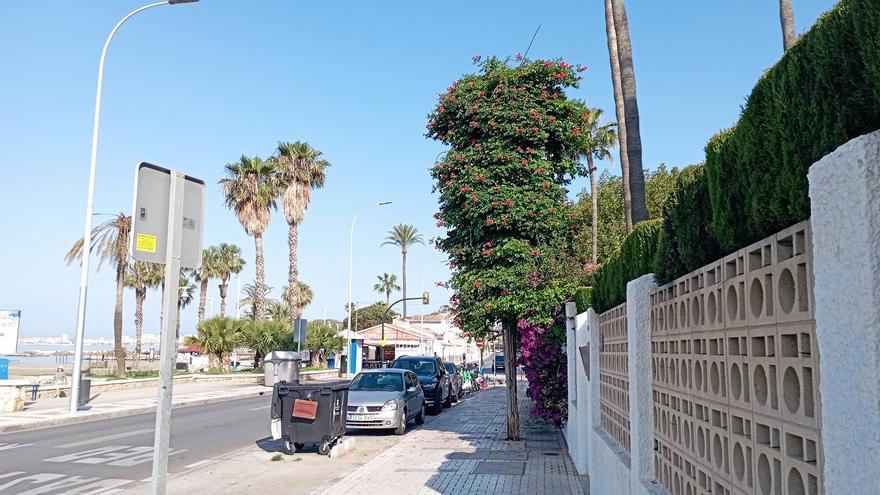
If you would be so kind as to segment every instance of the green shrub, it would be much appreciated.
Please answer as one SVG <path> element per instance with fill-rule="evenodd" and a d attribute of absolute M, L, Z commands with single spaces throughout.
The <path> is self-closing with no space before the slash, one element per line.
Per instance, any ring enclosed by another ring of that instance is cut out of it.
<path fill-rule="evenodd" d="M 810 216 L 807 176 L 809 166 L 849 140 L 880 128 L 880 3 L 875 0 L 842 0 L 818 21 L 753 88 L 737 125 L 712 137 L 706 148 L 706 162 L 712 217 L 712 232 L 724 251 L 733 251 Z"/>
<path fill-rule="evenodd" d="M 701 164 L 685 168 L 678 177 L 675 187 L 669 198 L 664 211 L 664 225 L 665 235 L 661 240 L 661 246 L 656 252 L 654 271 L 660 284 L 664 284 L 691 271 L 701 267 L 709 262 L 722 256 L 723 252 L 710 231 L 711 212 L 707 206 L 709 202 L 708 183 L 705 166 Z"/>
<path fill-rule="evenodd" d="M 591 307 L 593 302 L 592 291 L 592 287 L 580 287 L 576 289 L 573 299 L 576 305 L 577 310 L 578 314 L 582 313 L 586 311 Z"/>
<path fill-rule="evenodd" d="M 662 218 L 639 223 L 627 237 L 621 247 L 620 251 L 611 260 L 600 267 L 595 274 L 593 290 L 593 306 L 596 311 L 601 313 L 625 301 L 626 297 L 626 284 L 630 281 L 653 271 L 658 248 L 664 235 L 663 223 Z"/>

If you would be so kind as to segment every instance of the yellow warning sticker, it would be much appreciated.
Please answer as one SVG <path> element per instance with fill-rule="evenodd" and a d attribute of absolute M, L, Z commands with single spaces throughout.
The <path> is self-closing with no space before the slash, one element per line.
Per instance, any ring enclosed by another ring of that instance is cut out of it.
<path fill-rule="evenodd" d="M 142 233 L 138 233 L 136 237 L 136 243 L 135 247 L 136 251 L 148 253 L 156 253 L 157 245 L 157 236 Z"/>

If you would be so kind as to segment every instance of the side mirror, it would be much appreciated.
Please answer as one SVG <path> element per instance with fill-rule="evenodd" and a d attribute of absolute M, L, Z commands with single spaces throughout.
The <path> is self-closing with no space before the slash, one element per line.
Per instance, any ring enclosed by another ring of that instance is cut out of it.
<path fill-rule="evenodd" d="M 407 388 L 407 392 L 412 393 L 416 392 L 417 391 L 417 387 L 414 386 L 412 387 Z"/>

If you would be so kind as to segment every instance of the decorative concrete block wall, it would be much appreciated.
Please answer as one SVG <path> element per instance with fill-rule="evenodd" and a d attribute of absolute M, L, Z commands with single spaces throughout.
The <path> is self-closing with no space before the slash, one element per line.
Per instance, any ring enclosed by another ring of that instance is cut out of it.
<path fill-rule="evenodd" d="M 782 495 L 817 495 L 822 492 L 821 449 L 819 423 L 818 355 L 816 351 L 809 222 L 802 222 L 657 289 L 652 294 L 654 395 L 656 455 L 655 469 L 659 480 L 673 495 L 690 493 Z"/>
<path fill-rule="evenodd" d="M 603 429 L 626 451 L 630 451 L 630 442 L 628 358 L 628 341 L 626 304 L 624 303 L 599 315 L 600 348 L 599 353 L 600 413 L 600 422 Z"/>

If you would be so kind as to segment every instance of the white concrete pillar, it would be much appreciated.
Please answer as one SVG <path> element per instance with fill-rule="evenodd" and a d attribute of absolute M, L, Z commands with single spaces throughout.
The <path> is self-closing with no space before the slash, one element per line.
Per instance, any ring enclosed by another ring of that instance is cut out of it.
<path fill-rule="evenodd" d="M 566 322 L 566 339 L 568 410 L 568 418 L 564 430 L 565 437 L 570 455 L 576 466 L 579 461 L 578 409 L 577 394 L 577 355 L 575 319 L 577 311 L 575 303 L 571 302 L 565 304 Z"/>
<path fill-rule="evenodd" d="M 820 364 L 821 431 L 824 454 L 824 493 L 828 495 L 876 494 L 880 471 L 880 130 L 849 141 L 811 166 L 808 177 L 812 228 L 816 333 Z"/>
<path fill-rule="evenodd" d="M 589 356 L 592 346 L 589 345 L 590 333 L 588 325 L 588 313 L 582 313 L 575 318 L 576 348 L 576 367 L 575 365 L 578 411 L 577 421 L 578 425 L 578 461 L 575 465 L 578 470 L 579 474 L 587 474 L 589 467 L 590 459 L 589 438 L 592 431 L 590 410 L 592 399 L 590 395 L 590 380 L 587 375 L 587 371 L 592 362 Z"/>
<path fill-rule="evenodd" d="M 631 480 L 630 493 L 636 494 L 640 493 L 655 480 L 654 469 L 654 427 L 653 416 L 651 346 L 651 313 L 650 292 L 657 287 L 653 274 L 648 274 L 627 283 L 626 297 L 627 303 L 626 310 L 628 333 L 628 358 L 630 436 Z"/>
<path fill-rule="evenodd" d="M 586 314 L 586 325 L 588 329 L 588 334 L 590 350 L 590 361 L 589 366 L 591 379 L 587 391 L 589 398 L 589 421 L 587 449 L 590 453 L 588 461 L 591 489 L 596 493 L 594 486 L 597 482 L 596 478 L 601 475 L 597 442 L 604 442 L 597 434 L 601 429 L 600 392 L 599 365 L 599 353 L 601 348 L 599 324 L 600 322 L 598 313 L 591 307 Z"/>

